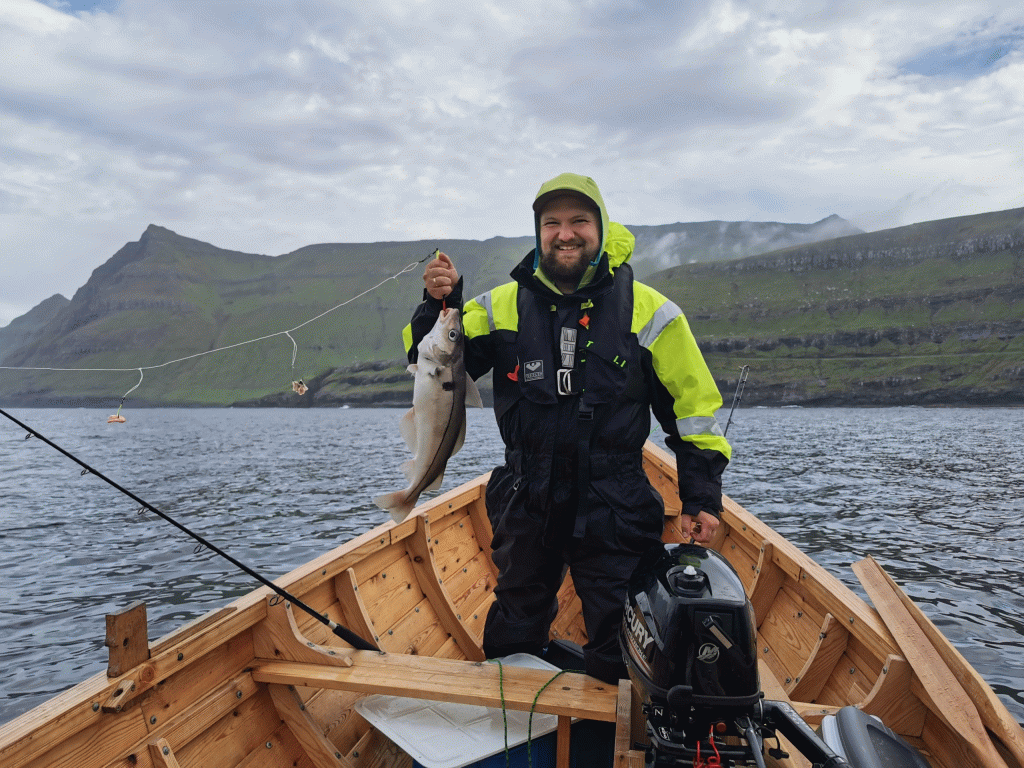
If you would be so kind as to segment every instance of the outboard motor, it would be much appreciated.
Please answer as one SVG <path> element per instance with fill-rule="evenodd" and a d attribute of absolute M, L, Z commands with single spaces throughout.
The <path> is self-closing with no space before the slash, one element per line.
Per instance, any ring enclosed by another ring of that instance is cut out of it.
<path fill-rule="evenodd" d="M 692 766 L 700 760 L 709 765 L 764 765 L 764 741 L 781 731 L 816 767 L 838 768 L 849 764 L 816 735 L 788 703 L 765 701 L 759 685 L 754 614 L 740 579 L 730 563 L 716 551 L 693 544 L 675 544 L 653 549 L 640 561 L 629 586 L 619 641 L 631 680 L 642 698 L 650 742 L 646 766 Z M 728 745 L 723 741 L 725 736 L 740 736 L 746 743 Z"/>

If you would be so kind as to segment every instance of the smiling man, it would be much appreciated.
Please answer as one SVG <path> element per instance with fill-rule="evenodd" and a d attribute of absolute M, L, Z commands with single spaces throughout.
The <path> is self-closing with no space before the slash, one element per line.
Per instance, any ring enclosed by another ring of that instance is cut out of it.
<path fill-rule="evenodd" d="M 586 672 L 611 683 L 626 674 L 617 639 L 628 581 L 642 553 L 661 541 L 664 507 L 642 468 L 642 448 L 649 434 L 652 408 L 677 458 L 683 529 L 701 543 L 711 542 L 721 516 L 721 476 L 731 451 L 714 416 L 722 399 L 680 309 L 650 287 L 634 281 L 628 264 L 635 238 L 622 226 L 610 221 L 600 192 L 592 178 L 564 173 L 541 186 L 533 205 L 536 246 L 511 273 L 513 280 L 470 301 L 463 307 L 467 373 L 475 379 L 493 369 L 494 411 L 506 449 L 504 465 L 493 470 L 485 499 L 493 533 L 493 560 L 499 570 L 494 600 L 485 623 L 484 650 L 490 658 L 522 651 L 543 656 L 567 564 L 582 605 L 588 640 L 583 649 Z M 443 304 L 462 307 L 462 283 L 451 258 L 442 253 L 424 269 L 425 298 L 415 313 L 405 339 L 411 362 L 415 362 L 417 344 L 433 325 Z"/>

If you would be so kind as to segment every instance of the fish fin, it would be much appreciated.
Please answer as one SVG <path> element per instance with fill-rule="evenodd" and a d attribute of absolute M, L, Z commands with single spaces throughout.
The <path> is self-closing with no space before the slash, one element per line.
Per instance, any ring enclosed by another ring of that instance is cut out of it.
<path fill-rule="evenodd" d="M 415 406 L 405 413 L 400 421 L 399 426 L 400 433 L 410 450 L 415 452 L 417 443 L 417 427 L 415 419 Z"/>
<path fill-rule="evenodd" d="M 424 488 L 424 491 L 434 491 L 439 490 L 442 484 L 443 479 L 444 475 L 443 470 L 434 481 L 429 485 Z"/>
<path fill-rule="evenodd" d="M 480 393 L 473 379 L 467 375 L 466 378 L 466 406 L 484 407 Z"/>
<path fill-rule="evenodd" d="M 414 507 L 415 499 L 409 502 L 406 498 L 406 490 L 402 490 L 378 496 L 373 499 L 374 503 L 379 507 L 389 512 L 393 520 L 398 524 L 408 517 Z"/>
<path fill-rule="evenodd" d="M 410 373 L 414 375 L 415 375 L 418 369 L 418 367 L 416 363 L 412 363 L 407 366 L 406 370 Z"/>
<path fill-rule="evenodd" d="M 388 510 L 393 521 L 397 524 L 402 522 L 411 514 L 413 507 L 409 506 L 408 508 L 401 508 Z"/>
<path fill-rule="evenodd" d="M 415 479 L 416 466 L 415 459 L 409 459 L 401 464 L 400 468 L 410 486 L 412 485 Z"/>
<path fill-rule="evenodd" d="M 452 455 L 458 452 L 463 446 L 466 434 L 466 421 L 463 419 L 460 426 L 459 433 L 453 446 Z"/>

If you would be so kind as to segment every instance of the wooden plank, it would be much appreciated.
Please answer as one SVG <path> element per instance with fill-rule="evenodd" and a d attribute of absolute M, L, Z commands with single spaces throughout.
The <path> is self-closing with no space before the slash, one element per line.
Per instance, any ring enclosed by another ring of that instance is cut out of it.
<path fill-rule="evenodd" d="M 348 756 L 354 768 L 413 768 L 413 758 L 375 728 L 370 728 L 354 747 Z"/>
<path fill-rule="evenodd" d="M 286 725 L 280 724 L 276 731 L 268 735 L 267 740 L 253 749 L 233 768 L 318 768 L 305 753 L 302 746 L 293 736 Z M 194 768 L 206 768 L 205 763 Z M 182 768 L 191 768 L 186 765 Z"/>
<path fill-rule="evenodd" d="M 505 665 L 501 674 L 497 664 L 357 651 L 353 655 L 354 666 L 345 668 L 330 668 L 317 665 L 288 662 L 261 662 L 253 671 L 253 678 L 259 682 L 349 690 L 494 707 L 502 707 L 501 687 L 506 708 L 530 712 L 536 696 L 536 712 L 614 722 L 616 689 L 583 674 L 562 673 L 556 685 L 550 685 L 537 695 L 552 677 L 550 671 Z"/>
<path fill-rule="evenodd" d="M 432 537 L 432 547 L 434 551 L 435 563 L 438 567 L 438 576 L 447 582 L 447 575 L 440 570 L 442 565 L 448 569 L 456 571 L 463 568 L 480 553 L 481 549 L 475 539 L 471 522 L 465 513 L 461 512 L 443 520 L 447 527 L 439 530 L 432 522 L 428 527 Z"/>
<path fill-rule="evenodd" d="M 406 548 L 406 542 L 402 541 L 402 558 L 393 560 L 379 572 L 360 582 L 360 594 L 370 615 L 372 616 L 384 649 L 393 650 L 395 644 L 389 643 L 387 631 L 391 629 L 425 597 L 420 587 L 418 577 Z M 418 515 L 414 520 L 423 517 Z"/>
<path fill-rule="evenodd" d="M 770 650 L 773 669 L 787 687 L 791 686 L 806 664 L 818 641 L 820 620 L 816 620 L 805 611 L 805 604 L 797 593 L 785 587 L 779 592 L 765 620 L 761 623 L 758 633 L 759 643 Z"/>
<path fill-rule="evenodd" d="M 822 615 L 826 612 L 832 613 L 853 634 L 870 646 L 879 668 L 886 657 L 898 649 L 888 630 L 875 612 L 856 594 L 804 553 L 758 518 L 726 496 L 723 496 L 723 521 L 732 527 L 731 536 L 757 539 L 755 547 L 764 539 L 775 545 L 775 562 L 786 562 L 784 569 L 788 572 L 799 571 L 793 587 L 820 606 Z M 729 540 L 721 551 L 732 563 L 734 552 L 728 549 Z M 743 569 L 737 566 L 737 570 L 747 584 Z"/>
<path fill-rule="evenodd" d="M 347 755 L 372 727 L 358 713 L 354 708 L 355 702 L 364 695 L 358 692 L 321 689 L 296 688 L 301 698 L 305 698 L 306 710 L 314 721 L 323 725 L 325 737 L 341 752 Z"/>
<path fill-rule="evenodd" d="M 496 579 L 488 558 L 483 551 L 478 551 L 477 556 L 468 562 L 465 566 L 444 580 L 444 586 L 458 611 L 463 615 L 463 621 L 469 621 L 467 615 L 483 610 L 486 614 L 486 609 L 493 599 L 493 591 L 496 585 Z"/>
<path fill-rule="evenodd" d="M 104 644 L 108 649 L 108 659 L 107 676 L 113 678 L 120 677 L 136 666 L 149 659 L 150 653 L 149 648 L 146 603 L 137 601 L 121 612 L 105 615 L 106 633 Z"/>
<path fill-rule="evenodd" d="M 149 743 L 148 748 L 153 765 L 158 768 L 181 768 L 173 752 L 169 743 L 166 739 L 160 738 Z"/>
<path fill-rule="evenodd" d="M 390 653 L 430 656 L 437 656 L 453 636 L 448 632 L 438 616 L 434 604 L 425 596 L 417 605 L 390 628 L 386 633 L 386 641 L 383 647 Z M 465 658 L 465 654 L 460 645 L 456 658 Z"/>
<path fill-rule="evenodd" d="M 195 768 L 199 766 L 236 766 L 252 752 L 265 743 L 281 725 L 281 719 L 273 705 L 269 695 L 265 690 L 259 690 L 257 694 L 241 702 L 232 710 L 187 743 L 175 742 L 175 755 L 184 768 Z"/>
<path fill-rule="evenodd" d="M 557 722 L 556 753 L 556 768 L 570 768 L 571 744 L 571 728 L 572 718 L 567 716 L 559 716 Z"/>
<path fill-rule="evenodd" d="M 486 504 L 482 496 L 470 504 L 467 508 L 477 544 L 487 556 L 487 561 L 490 565 L 493 576 L 497 576 L 497 569 L 491 560 L 492 552 L 491 544 L 493 537 L 493 533 L 486 510 Z"/>
<path fill-rule="evenodd" d="M 182 745 L 189 743 L 226 716 L 230 715 L 257 693 L 257 686 L 248 673 L 241 673 L 236 677 L 227 681 L 200 698 L 194 699 L 188 707 L 173 717 L 166 716 L 160 705 L 161 700 L 154 701 L 154 711 L 160 723 L 152 735 L 166 740 L 171 744 Z M 177 695 L 169 694 L 167 700 L 175 700 Z M 136 752 L 142 747 L 137 744 L 131 751 Z"/>
<path fill-rule="evenodd" d="M 614 749 L 614 768 L 644 768 L 646 753 L 633 749 L 633 742 L 632 703 L 633 695 L 631 681 L 623 678 L 619 683 L 616 702 L 616 723 Z"/>
<path fill-rule="evenodd" d="M 967 693 L 976 707 L 986 727 L 998 737 L 1017 762 L 1024 766 L 1024 730 L 991 688 L 955 647 L 903 590 L 899 588 L 883 570 L 882 574 L 905 607 L 911 614 L 942 659 Z"/>
<path fill-rule="evenodd" d="M 268 689 L 275 708 L 312 763 L 317 768 L 351 768 L 351 764 L 334 746 L 326 737 L 320 727 L 313 721 L 293 687 L 278 685 L 269 685 Z"/>
<path fill-rule="evenodd" d="M 847 647 L 849 636 L 848 631 L 830 614 L 826 614 L 820 629 L 818 641 L 801 670 L 792 684 L 786 687 L 792 698 L 802 701 L 815 702 L 818 696 Z"/>
<path fill-rule="evenodd" d="M 776 701 L 792 703 L 784 687 L 774 674 L 763 661 L 759 659 L 759 679 L 766 699 Z M 779 733 L 778 738 L 782 747 L 791 757 L 778 760 L 776 764 L 782 768 L 812 768 L 811 762 L 806 758 L 783 736 Z"/>
<path fill-rule="evenodd" d="M 938 653 L 907 607 L 897 595 L 899 589 L 871 556 L 853 564 L 853 569 L 931 699 L 936 711 L 949 726 L 963 736 L 980 763 L 987 768 L 1008 768 L 987 734 L 977 709 L 960 683 Z"/>

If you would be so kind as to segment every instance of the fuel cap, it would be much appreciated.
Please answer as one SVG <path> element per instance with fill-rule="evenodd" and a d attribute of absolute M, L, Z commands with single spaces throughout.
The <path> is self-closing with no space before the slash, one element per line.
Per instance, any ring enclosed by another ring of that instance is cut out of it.
<path fill-rule="evenodd" d="M 668 586 L 675 594 L 682 596 L 698 596 L 703 593 L 707 586 L 708 582 L 706 574 L 691 565 L 672 567 L 666 574 Z"/>

